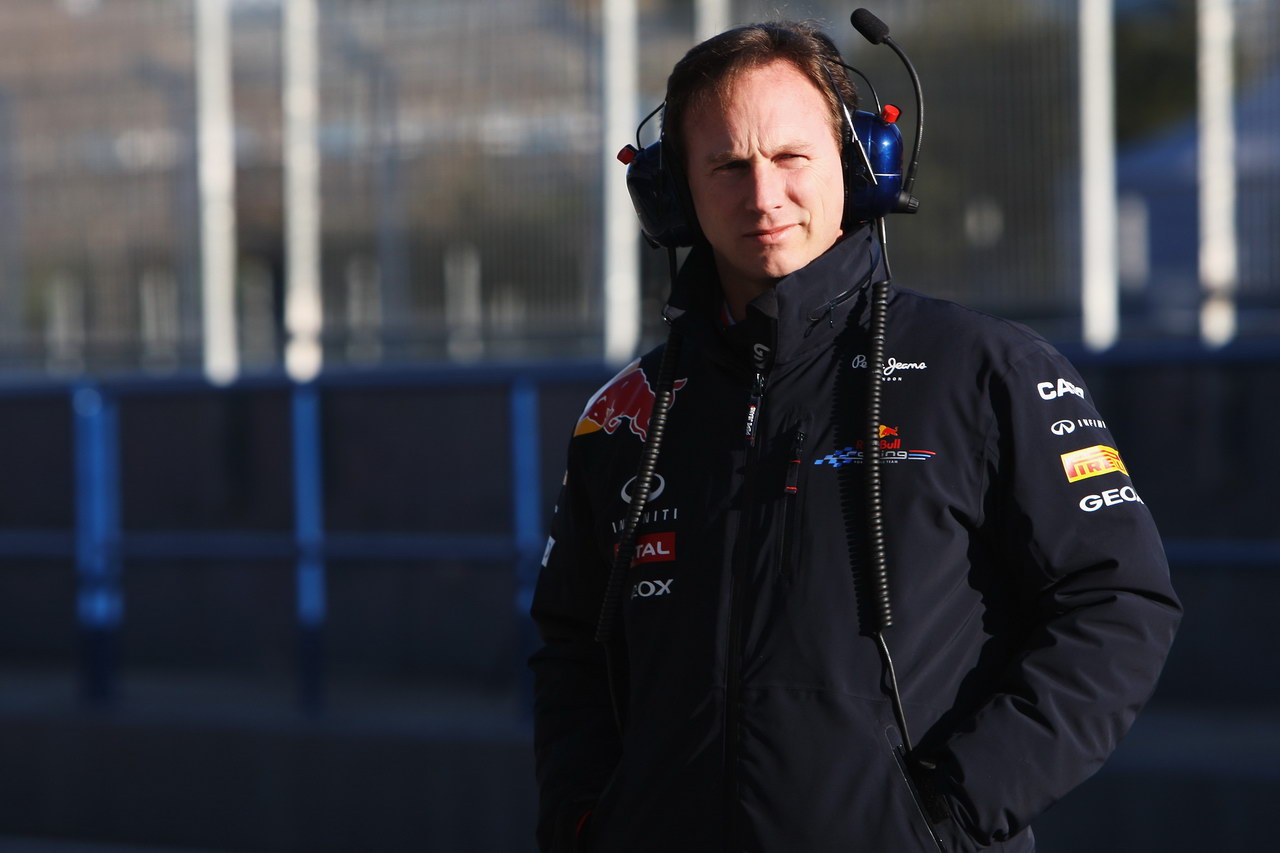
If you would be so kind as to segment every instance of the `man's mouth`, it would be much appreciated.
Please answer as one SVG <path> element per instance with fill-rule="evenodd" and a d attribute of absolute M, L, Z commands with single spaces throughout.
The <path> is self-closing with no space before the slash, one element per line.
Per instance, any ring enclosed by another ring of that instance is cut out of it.
<path fill-rule="evenodd" d="M 765 243 L 775 243 L 780 241 L 789 234 L 790 230 L 794 228 L 795 224 L 788 224 L 775 227 L 752 230 L 745 235 L 750 239 Z"/>

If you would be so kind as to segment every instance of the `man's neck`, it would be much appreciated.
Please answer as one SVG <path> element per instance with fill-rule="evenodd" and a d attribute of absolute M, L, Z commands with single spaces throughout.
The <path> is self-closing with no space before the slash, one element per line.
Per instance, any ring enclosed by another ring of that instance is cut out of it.
<path fill-rule="evenodd" d="M 762 294 L 774 286 L 776 280 L 762 279 L 744 279 L 739 277 L 727 276 L 720 272 L 721 286 L 728 309 L 735 322 L 740 322 L 745 318 L 747 305 Z"/>

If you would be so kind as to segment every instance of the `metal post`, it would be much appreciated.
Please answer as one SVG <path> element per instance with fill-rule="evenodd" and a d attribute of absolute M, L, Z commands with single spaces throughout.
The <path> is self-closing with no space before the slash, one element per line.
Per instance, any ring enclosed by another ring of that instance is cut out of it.
<path fill-rule="evenodd" d="M 1200 313 L 1200 336 L 1205 345 L 1215 347 L 1228 343 L 1235 337 L 1237 325 L 1235 294 L 1238 276 L 1238 257 L 1236 221 L 1236 186 L 1233 52 L 1234 24 L 1231 0 L 1198 0 L 1198 98 L 1199 272 L 1203 300 Z"/>
<path fill-rule="evenodd" d="M 731 0 L 696 0 L 694 11 L 694 37 L 696 42 L 701 42 L 726 30 L 730 26 L 731 8 Z"/>
<path fill-rule="evenodd" d="M 1081 0 L 1079 8 L 1079 54 L 1081 153 L 1081 245 L 1083 341 L 1092 350 L 1103 350 L 1115 345 L 1119 330 L 1119 271 L 1117 241 L 1118 225 L 1115 152 L 1113 0 Z"/>
<path fill-rule="evenodd" d="M 616 159 L 616 153 L 630 137 L 636 121 L 637 63 L 636 0 L 603 0 L 604 123 L 602 130 L 604 157 L 604 356 L 610 364 L 622 365 L 632 358 L 639 345 L 640 331 L 639 227 L 625 184 L 625 169 Z"/>
<path fill-rule="evenodd" d="M 81 646 L 81 674 L 82 696 L 89 704 L 106 705 L 114 696 L 116 634 L 122 618 L 122 598 L 119 586 L 119 490 L 116 404 L 114 398 L 88 382 L 76 386 L 72 395 L 76 467 L 76 522 L 77 616 Z"/>
<path fill-rule="evenodd" d="M 230 29 L 228 0 L 198 0 L 196 22 L 196 57 L 198 136 L 198 176 L 200 205 L 204 364 L 205 373 L 211 382 L 222 385 L 233 381 L 239 369 L 235 301 L 236 263 L 234 121 L 231 92 Z"/>
<path fill-rule="evenodd" d="M 319 393 L 314 383 L 295 384 L 292 394 L 292 424 L 294 479 L 295 538 L 297 550 L 296 577 L 296 617 L 299 641 L 300 702 L 304 711 L 315 713 L 322 709 L 324 702 L 323 631 L 327 615 L 324 545 L 323 484 Z"/>
<path fill-rule="evenodd" d="M 309 381 L 320 372 L 323 357 L 321 339 L 323 316 L 321 292 L 319 158 L 317 131 L 319 101 L 317 44 L 318 24 L 315 0 L 285 0 L 283 17 L 284 73 L 283 95 L 286 244 L 286 278 L 285 323 L 287 334 L 284 364 L 290 377 L 299 382 Z"/>
<path fill-rule="evenodd" d="M 7 348 L 12 362 L 26 368 L 32 366 L 25 363 L 24 348 L 29 335 L 23 320 L 28 290 L 22 254 L 24 249 L 22 217 L 23 211 L 21 192 L 23 188 L 18 161 L 18 130 L 15 126 L 11 97 L 7 91 L 0 90 L 0 276 L 4 277 L 0 289 L 0 344 Z"/>

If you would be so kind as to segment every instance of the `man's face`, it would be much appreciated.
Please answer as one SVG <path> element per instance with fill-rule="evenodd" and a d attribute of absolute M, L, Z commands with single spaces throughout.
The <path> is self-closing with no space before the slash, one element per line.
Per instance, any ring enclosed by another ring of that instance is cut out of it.
<path fill-rule="evenodd" d="M 689 187 L 702 231 L 711 244 L 723 286 L 758 293 L 778 279 L 805 266 L 832 246 L 840 236 L 844 199 L 839 146 L 830 124 L 828 102 L 809 80 L 787 61 L 777 61 L 741 75 L 725 99 L 691 110 L 684 124 Z"/>

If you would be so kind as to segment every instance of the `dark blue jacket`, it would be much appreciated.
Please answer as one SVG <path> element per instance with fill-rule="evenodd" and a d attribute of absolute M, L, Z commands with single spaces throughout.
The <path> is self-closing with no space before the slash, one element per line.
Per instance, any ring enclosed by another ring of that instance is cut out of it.
<path fill-rule="evenodd" d="M 795 853 L 1032 850 L 1031 820 L 1102 766 L 1154 688 L 1180 616 L 1159 536 L 1104 421 L 1074 367 L 1026 327 L 898 288 L 889 301 L 880 438 L 893 624 L 883 633 L 892 652 L 915 752 L 933 771 L 916 768 L 910 784 L 894 751 L 900 742 L 871 625 L 864 573 L 863 447 L 871 244 L 866 230 L 852 236 L 751 304 L 746 321 L 726 329 L 718 322 L 719 294 L 710 257 L 697 249 L 683 268 L 670 309 L 684 344 L 655 489 L 641 524 L 617 633 L 627 669 L 620 677 L 626 728 L 620 736 L 611 713 L 602 649 L 593 641 L 603 590 L 649 419 L 658 351 L 625 370 L 590 401 L 577 425 L 532 612 L 545 644 L 530 660 L 536 678 L 535 727 L 542 850 Z M 916 796 L 941 808 L 931 832 Z M 754 391 L 754 439 L 747 437 Z"/>

